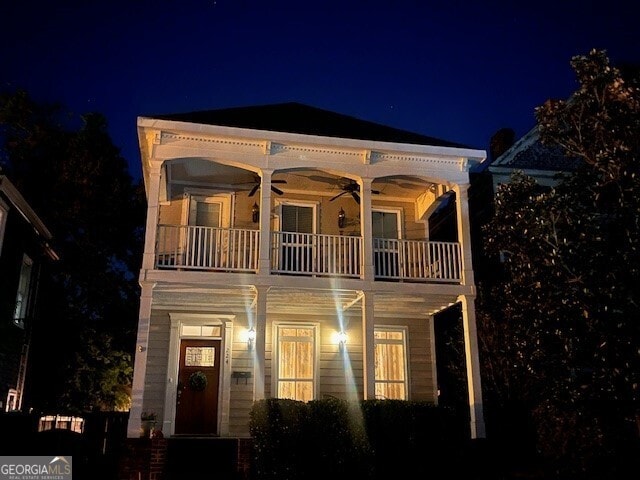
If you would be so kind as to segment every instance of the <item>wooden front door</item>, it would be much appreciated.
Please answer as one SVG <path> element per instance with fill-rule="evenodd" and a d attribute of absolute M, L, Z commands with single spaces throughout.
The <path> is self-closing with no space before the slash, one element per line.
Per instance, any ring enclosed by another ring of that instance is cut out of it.
<path fill-rule="evenodd" d="M 177 393 L 175 430 L 175 434 L 217 434 L 218 402 L 221 340 L 202 339 L 182 339 L 180 346 L 180 358 Z M 201 381 L 204 377 L 205 382 Z"/>

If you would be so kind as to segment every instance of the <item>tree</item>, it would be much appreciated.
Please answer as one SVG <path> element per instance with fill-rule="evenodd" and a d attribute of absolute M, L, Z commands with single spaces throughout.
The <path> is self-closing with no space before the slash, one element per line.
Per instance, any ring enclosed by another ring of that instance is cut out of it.
<path fill-rule="evenodd" d="M 640 91 L 636 78 L 626 78 L 610 64 L 605 51 L 592 50 L 588 55 L 575 56 L 571 62 L 580 86 L 568 101 L 549 101 L 535 111 L 542 144 L 561 146 L 567 156 L 583 159 L 583 167 L 553 189 L 543 192 L 532 179 L 520 174 L 496 192 L 494 217 L 485 227 L 488 254 L 503 258 L 502 269 L 492 286 L 485 286 L 480 328 L 490 343 L 500 331 L 501 350 L 485 350 L 484 355 L 501 377 L 500 382 L 514 387 L 512 392 L 530 407 L 536 425 L 540 451 L 571 472 L 614 474 L 614 458 L 629 460 L 631 455 L 622 455 L 633 446 L 637 448 L 640 411 L 640 291 L 637 287 L 640 280 Z"/>
<path fill-rule="evenodd" d="M 128 171 L 126 162 L 108 135 L 106 121 L 100 114 L 91 113 L 78 117 L 65 113 L 62 107 L 40 104 L 32 100 L 25 91 L 5 92 L 0 97 L 0 132 L 3 167 L 53 233 L 55 248 L 61 259 L 48 277 L 41 280 L 41 311 L 46 312 L 34 329 L 31 364 L 32 384 L 32 406 L 41 409 L 66 409 L 83 410 L 91 407 L 116 408 L 115 397 L 102 396 L 96 405 L 87 393 L 102 391 L 101 381 L 116 364 L 125 374 L 117 377 L 121 383 L 130 381 L 131 372 L 125 364 L 132 357 L 137 314 L 138 292 L 135 272 L 139 269 L 141 255 L 144 196 L 140 185 L 135 185 Z"/>

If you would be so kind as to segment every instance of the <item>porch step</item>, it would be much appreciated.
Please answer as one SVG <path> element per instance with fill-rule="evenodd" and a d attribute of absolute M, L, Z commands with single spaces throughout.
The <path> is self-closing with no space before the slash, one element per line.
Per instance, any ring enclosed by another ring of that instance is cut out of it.
<path fill-rule="evenodd" d="M 245 480 L 249 478 L 248 468 L 242 463 L 245 461 L 243 451 L 246 446 L 245 439 L 232 438 L 192 437 L 178 438 L 168 438 L 165 469 L 165 480 L 182 480 L 190 478 L 205 479 L 216 479 Z"/>

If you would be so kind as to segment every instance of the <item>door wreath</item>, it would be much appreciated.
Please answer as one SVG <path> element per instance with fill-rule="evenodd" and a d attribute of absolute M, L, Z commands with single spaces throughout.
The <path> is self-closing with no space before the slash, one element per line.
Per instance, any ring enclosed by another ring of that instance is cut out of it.
<path fill-rule="evenodd" d="M 208 382 L 206 375 L 201 371 L 197 371 L 190 375 L 189 380 L 189 385 L 192 390 L 197 391 L 203 391 L 206 387 Z"/>

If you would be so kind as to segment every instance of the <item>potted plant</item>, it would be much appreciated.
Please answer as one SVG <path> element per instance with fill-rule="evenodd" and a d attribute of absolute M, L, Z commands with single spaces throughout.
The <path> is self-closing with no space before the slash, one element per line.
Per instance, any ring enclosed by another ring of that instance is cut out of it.
<path fill-rule="evenodd" d="M 141 436 L 143 437 L 150 438 L 155 428 L 157 419 L 157 414 L 154 412 L 149 412 L 143 411 L 141 415 Z"/>

